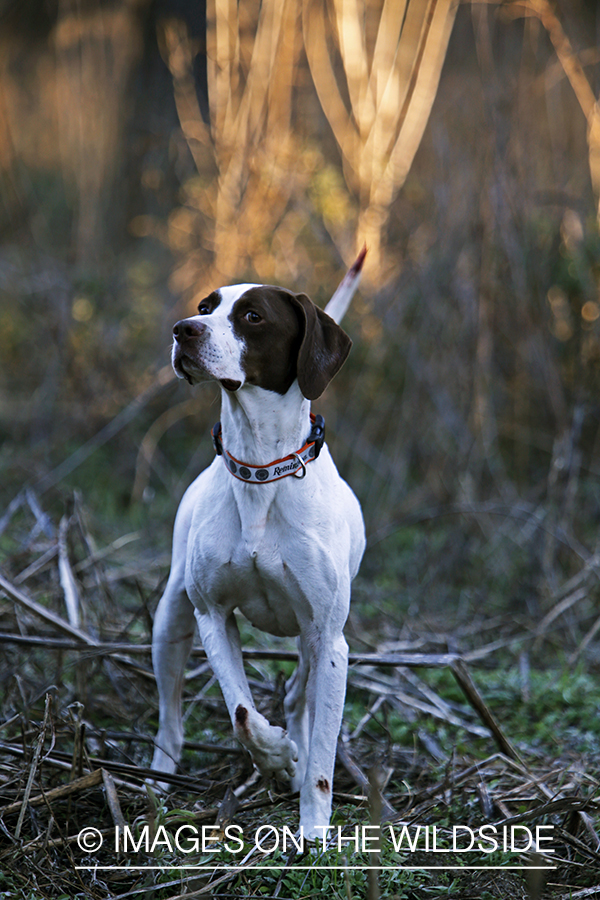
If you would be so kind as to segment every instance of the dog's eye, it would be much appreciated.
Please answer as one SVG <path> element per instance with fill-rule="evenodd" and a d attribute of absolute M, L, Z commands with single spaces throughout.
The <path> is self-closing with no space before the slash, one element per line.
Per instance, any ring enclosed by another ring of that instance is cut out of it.
<path fill-rule="evenodd" d="M 249 323 L 256 324 L 262 321 L 262 318 L 259 314 L 252 310 L 249 310 L 244 317 Z"/>
<path fill-rule="evenodd" d="M 204 303 L 200 303 L 198 307 L 198 314 L 201 315 L 205 315 L 210 313 L 210 308 L 208 304 Z"/>

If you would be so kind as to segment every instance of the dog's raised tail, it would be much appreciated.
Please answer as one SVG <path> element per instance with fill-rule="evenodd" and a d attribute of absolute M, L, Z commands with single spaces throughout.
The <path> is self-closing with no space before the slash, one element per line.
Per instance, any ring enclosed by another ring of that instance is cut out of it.
<path fill-rule="evenodd" d="M 348 309 L 352 298 L 360 280 L 362 268 L 367 251 L 366 244 L 360 252 L 356 260 L 346 274 L 335 292 L 325 308 L 325 312 L 337 323 L 340 323 Z"/>

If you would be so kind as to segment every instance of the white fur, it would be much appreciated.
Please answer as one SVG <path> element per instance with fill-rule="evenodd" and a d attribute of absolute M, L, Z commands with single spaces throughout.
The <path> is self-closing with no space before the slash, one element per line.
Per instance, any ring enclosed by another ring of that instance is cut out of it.
<path fill-rule="evenodd" d="M 152 768 L 170 773 L 175 770 L 182 747 L 181 691 L 185 664 L 192 646 L 195 618 L 202 642 L 221 687 L 237 738 L 247 747 L 261 772 L 288 781 L 300 794 L 300 823 L 306 836 L 322 837 L 321 827 L 329 824 L 336 746 L 342 718 L 347 672 L 347 646 L 342 633 L 349 609 L 351 582 L 357 572 L 364 549 L 364 528 L 359 502 L 340 476 L 325 445 L 303 479 L 291 477 L 262 485 L 246 484 L 230 475 L 219 457 L 189 487 L 179 507 L 174 528 L 172 570 L 154 621 L 153 659 L 159 692 L 159 728 Z M 244 383 L 242 360 L 243 343 L 232 334 L 228 316 L 235 301 L 250 285 L 221 288 L 222 303 L 211 315 L 197 317 L 210 327 L 202 362 L 211 377 L 241 381 L 243 386 L 234 393 L 223 390 L 221 422 L 224 446 L 238 459 L 253 464 L 264 464 L 298 450 L 310 432 L 310 402 L 303 397 L 296 380 L 284 396 Z M 258 628 L 277 635 L 298 636 L 299 665 L 286 687 L 285 709 L 287 730 L 272 726 L 255 708 L 244 670 L 238 629 L 234 612 L 237 608 Z M 240 722 L 240 707 L 247 711 L 246 723 Z"/>
<path fill-rule="evenodd" d="M 259 285 L 244 284 L 224 287 L 219 290 L 222 300 L 211 314 L 191 316 L 188 321 L 202 323 L 209 329 L 209 338 L 201 343 L 201 361 L 204 371 L 195 368 L 188 370 L 194 382 L 203 381 L 207 379 L 230 379 L 244 383 L 245 377 L 241 362 L 244 346 L 243 341 L 233 333 L 229 319 L 234 303 L 249 289 Z M 175 363 L 176 341 L 172 349 L 172 362 Z"/>

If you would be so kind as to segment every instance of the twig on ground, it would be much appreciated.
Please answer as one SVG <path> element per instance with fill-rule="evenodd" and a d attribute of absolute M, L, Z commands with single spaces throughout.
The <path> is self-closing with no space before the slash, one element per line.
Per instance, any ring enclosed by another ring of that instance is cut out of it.
<path fill-rule="evenodd" d="M 30 767 L 19 816 L 15 830 L 14 836 L 17 841 L 19 839 L 31 792 L 38 765 L 45 740 L 47 727 L 50 715 L 51 701 L 51 694 L 46 695 L 44 720 L 39 734 L 33 758 Z"/>
<path fill-rule="evenodd" d="M 67 542 L 70 519 L 65 515 L 60 519 L 58 542 L 58 562 L 60 583 L 62 587 L 69 623 L 78 630 L 80 626 L 80 600 L 78 586 L 69 559 Z"/>
<path fill-rule="evenodd" d="M 571 891 L 567 894 L 563 894 L 560 896 L 560 900 L 588 900 L 588 898 L 600 896 L 600 885 L 596 885 L 596 886 L 583 889 L 575 892 Z"/>
<path fill-rule="evenodd" d="M 363 790 L 368 797 L 370 787 L 369 779 L 352 757 L 346 742 L 340 738 L 337 743 L 336 760 L 345 768 L 348 773 Z M 382 798 L 381 819 L 384 821 L 392 820 L 397 814 L 393 807 L 389 804 L 385 798 Z"/>
<path fill-rule="evenodd" d="M 25 798 L 19 800 L 0 808 L 0 816 L 6 816 L 20 810 L 24 805 L 28 804 L 33 807 L 41 805 L 46 801 L 52 802 L 69 796 L 100 784 L 103 778 L 102 769 L 95 769 L 95 770 L 73 781 L 29 798 L 25 802 Z"/>
<path fill-rule="evenodd" d="M 36 493 L 31 487 L 26 487 L 25 492 L 25 498 L 30 509 L 36 520 L 34 528 L 31 531 L 28 540 L 30 543 L 34 537 L 41 532 L 45 534 L 48 538 L 54 538 L 55 530 L 50 517 L 42 508 Z"/>
<path fill-rule="evenodd" d="M 369 803 L 370 821 L 371 825 L 379 826 L 383 818 L 383 809 L 384 803 L 381 791 L 382 783 L 381 774 L 376 767 L 372 767 L 369 771 Z M 378 881 L 379 869 L 377 867 L 381 861 L 381 838 L 379 838 L 375 852 L 371 851 L 370 863 L 368 871 L 368 891 L 367 896 L 368 900 L 379 900 L 380 894 Z"/>
<path fill-rule="evenodd" d="M 569 660 L 570 666 L 573 666 L 584 652 L 588 646 L 600 629 L 600 617 L 595 620 L 595 621 L 591 628 L 588 631 L 574 652 L 570 655 Z"/>
<path fill-rule="evenodd" d="M 24 608 L 38 616 L 62 632 L 71 636 L 81 643 L 90 646 L 94 646 L 98 643 L 78 628 L 70 624 L 61 617 L 32 599 L 12 584 L 0 572 L 0 589 L 12 600 Z"/>
<path fill-rule="evenodd" d="M 23 488 L 13 499 L 9 504 L 4 515 L 0 519 L 0 535 L 2 534 L 10 522 L 13 516 L 22 505 L 25 498 L 25 491 Z"/>
<path fill-rule="evenodd" d="M 380 695 L 363 716 L 353 731 L 348 737 L 349 741 L 356 739 L 361 733 L 366 724 L 371 720 L 383 704 L 385 701 L 385 696 Z"/>
<path fill-rule="evenodd" d="M 451 670 L 456 680 L 469 702 L 492 733 L 497 744 L 502 753 L 519 762 L 523 767 L 524 764 L 516 750 L 508 740 L 477 689 L 465 664 L 461 661 L 457 661 L 451 665 Z"/>
<path fill-rule="evenodd" d="M 104 768 L 101 771 L 108 805 L 114 824 L 121 829 L 124 829 L 126 823 L 122 811 L 115 782 L 111 774 Z"/>
<path fill-rule="evenodd" d="M 150 654 L 151 644 L 118 643 L 94 641 L 82 632 L 75 632 L 67 622 L 25 596 L 16 592 L 9 582 L 0 575 L 0 587 L 13 599 L 40 615 L 60 630 L 78 637 L 78 642 L 35 635 L 24 635 L 7 632 L 0 632 L 0 643 L 12 643 L 88 653 L 91 651 L 98 655 L 109 654 Z M 475 654 L 433 653 L 367 654 L 349 653 L 349 665 L 420 668 L 443 668 L 461 660 L 468 662 L 474 658 L 481 659 L 483 655 L 475 650 Z M 299 661 L 297 650 L 246 649 L 242 650 L 245 660 Z M 206 660 L 206 651 L 200 647 L 193 647 L 190 656 Z M 496 646 L 489 648 L 485 655 L 491 654 Z M 20 596 L 24 601 L 16 598 Z"/>
<path fill-rule="evenodd" d="M 37 572 L 49 563 L 58 553 L 58 546 L 56 543 L 41 555 L 41 556 L 28 566 L 24 570 L 14 577 L 13 582 L 14 584 L 19 585 L 25 582 L 29 577 Z"/>
<path fill-rule="evenodd" d="M 536 646 L 540 643 L 549 626 L 556 618 L 569 609 L 581 600 L 589 596 L 589 591 L 586 587 L 582 587 L 569 594 L 554 606 L 544 617 L 540 623 L 536 631 Z"/>

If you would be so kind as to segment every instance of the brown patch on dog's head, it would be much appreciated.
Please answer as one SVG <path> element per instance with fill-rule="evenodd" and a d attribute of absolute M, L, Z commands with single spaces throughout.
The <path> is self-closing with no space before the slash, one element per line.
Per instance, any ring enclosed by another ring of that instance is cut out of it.
<path fill-rule="evenodd" d="M 244 343 L 242 363 L 247 383 L 281 394 L 286 393 L 296 377 L 296 363 L 302 338 L 301 324 L 288 298 L 289 292 L 277 287 L 267 286 L 258 286 L 248 289 L 235 303 L 229 318 L 232 323 L 234 332 Z"/>
<path fill-rule="evenodd" d="M 242 362 L 248 383 L 282 394 L 286 393 L 297 377 L 301 393 L 309 400 L 317 399 L 343 364 L 353 343 L 340 326 L 313 303 L 307 295 L 294 293 L 279 287 L 263 285 L 250 288 L 236 302 L 230 315 L 235 334 L 244 341 L 245 347 Z"/>

